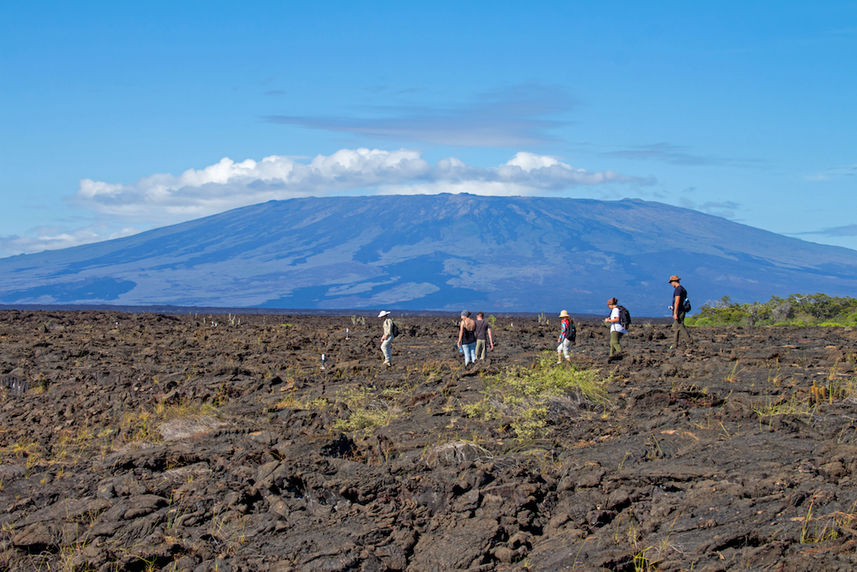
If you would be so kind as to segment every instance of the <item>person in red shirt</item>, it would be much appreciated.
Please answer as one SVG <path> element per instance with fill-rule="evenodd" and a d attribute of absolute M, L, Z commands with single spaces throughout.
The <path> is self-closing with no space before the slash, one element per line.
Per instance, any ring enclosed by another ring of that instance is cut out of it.
<path fill-rule="evenodd" d="M 576 342 L 576 330 L 574 322 L 567 310 L 562 310 L 559 315 L 561 319 L 561 330 L 558 338 L 557 355 L 558 353 L 557 361 L 558 365 L 562 363 L 562 356 L 564 356 L 565 360 L 570 363 L 570 346 Z"/>

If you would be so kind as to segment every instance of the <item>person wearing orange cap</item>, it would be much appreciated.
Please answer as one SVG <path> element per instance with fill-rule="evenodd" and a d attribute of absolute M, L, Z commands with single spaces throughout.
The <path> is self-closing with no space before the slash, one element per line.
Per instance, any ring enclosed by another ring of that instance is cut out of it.
<path fill-rule="evenodd" d="M 671 308 L 673 317 L 673 323 L 674 341 L 669 349 L 677 349 L 681 338 L 682 334 L 686 340 L 686 345 L 690 346 L 692 339 L 684 323 L 686 312 L 687 291 L 680 283 L 680 279 L 678 275 L 673 275 L 669 277 L 669 282 L 674 288 Z"/>

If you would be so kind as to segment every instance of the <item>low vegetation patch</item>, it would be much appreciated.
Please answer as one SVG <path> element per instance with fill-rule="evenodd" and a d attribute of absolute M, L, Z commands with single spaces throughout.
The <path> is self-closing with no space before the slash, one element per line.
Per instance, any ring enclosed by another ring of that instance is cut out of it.
<path fill-rule="evenodd" d="M 124 414 L 120 423 L 119 437 L 121 441 L 126 442 L 142 441 L 157 442 L 162 441 L 163 437 L 159 429 L 160 424 L 165 421 L 196 416 L 216 416 L 217 407 L 210 403 L 183 402 L 170 404 L 159 401 L 153 408 L 142 408 L 138 411 Z"/>
<path fill-rule="evenodd" d="M 397 410 L 394 405 L 395 399 L 401 396 L 404 390 L 395 388 L 378 391 L 373 388 L 365 387 L 355 387 L 342 391 L 338 397 L 347 407 L 348 416 L 334 422 L 333 428 L 337 431 L 370 433 L 377 428 L 387 425 L 397 416 Z"/>
<path fill-rule="evenodd" d="M 789 325 L 796 326 L 857 326 L 857 298 L 845 297 L 832 297 L 822 293 L 810 294 L 794 294 L 786 298 L 774 296 L 767 302 L 740 303 L 734 302 L 726 295 L 717 301 L 703 305 L 697 314 L 687 318 L 686 323 L 695 326 L 721 326 L 726 325 L 749 326 Z"/>
<path fill-rule="evenodd" d="M 516 438 L 523 441 L 547 436 L 551 431 L 550 425 L 582 407 L 587 409 L 596 408 L 607 409 L 610 405 L 606 388 L 607 380 L 601 378 L 598 371 L 594 369 L 581 370 L 566 364 L 554 364 L 555 354 L 545 351 L 531 368 L 511 367 L 499 375 L 487 378 L 483 397 L 480 401 L 463 406 L 463 413 L 469 417 L 488 420 L 507 419 L 509 428 L 514 431 Z"/>

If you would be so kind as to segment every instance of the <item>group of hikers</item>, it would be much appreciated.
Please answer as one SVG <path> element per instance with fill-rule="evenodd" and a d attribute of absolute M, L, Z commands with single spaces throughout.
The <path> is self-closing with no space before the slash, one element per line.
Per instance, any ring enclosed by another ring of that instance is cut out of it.
<path fill-rule="evenodd" d="M 464 358 L 465 369 L 475 363 L 477 359 L 485 360 L 489 349 L 494 350 L 493 336 L 489 322 L 485 320 L 483 312 L 478 312 L 474 321 L 469 311 L 463 311 L 460 316 L 459 333 L 456 346 Z M 671 301 L 673 340 L 670 350 L 677 350 L 683 337 L 686 345 L 690 346 L 692 339 L 684 323 L 685 316 L 690 310 L 687 291 L 681 284 L 679 275 L 671 275 L 668 282 L 673 288 L 673 295 Z M 620 305 L 616 296 L 606 300 L 610 313 L 604 320 L 610 327 L 608 363 L 621 358 L 622 354 L 621 341 L 631 322 L 630 314 L 624 306 Z M 576 344 L 576 328 L 573 318 L 564 308 L 560 313 L 560 330 L 557 349 L 557 364 L 571 361 L 571 345 Z M 384 358 L 383 364 L 388 367 L 392 366 L 392 353 L 391 342 L 398 334 L 398 327 L 392 319 L 390 311 L 380 311 L 378 317 L 383 319 L 383 334 L 381 338 L 381 348 Z"/>

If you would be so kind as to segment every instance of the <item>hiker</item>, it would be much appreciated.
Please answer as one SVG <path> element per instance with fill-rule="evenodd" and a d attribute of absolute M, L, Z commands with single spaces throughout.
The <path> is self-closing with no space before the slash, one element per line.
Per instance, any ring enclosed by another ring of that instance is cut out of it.
<path fill-rule="evenodd" d="M 603 320 L 610 325 L 610 334 L 608 362 L 614 361 L 616 359 L 620 359 L 622 350 L 621 344 L 621 340 L 623 336 L 627 331 L 620 319 L 620 310 L 617 298 L 612 297 L 607 301 L 607 305 L 610 310 L 610 315 Z"/>
<path fill-rule="evenodd" d="M 466 368 L 471 363 L 475 363 L 475 358 L 476 340 L 475 329 L 476 325 L 474 320 L 470 317 L 471 313 L 468 311 L 462 311 L 459 334 L 457 345 L 461 350 L 464 356 L 464 364 Z"/>
<path fill-rule="evenodd" d="M 475 350 L 476 358 L 484 361 L 486 357 L 488 348 L 493 351 L 494 346 L 492 332 L 490 325 L 484 318 L 484 312 L 478 312 L 476 316 L 475 327 L 476 343 Z M 487 349 L 486 348 L 486 341 L 487 343 Z"/>
<path fill-rule="evenodd" d="M 688 347 L 692 344 L 692 339 L 684 323 L 685 316 L 688 310 L 687 293 L 686 289 L 680 284 L 680 279 L 678 275 L 671 275 L 668 282 L 674 287 L 672 302 L 670 309 L 672 309 L 674 340 L 669 350 L 678 349 L 680 339 L 682 334 L 686 340 L 686 346 Z"/>
<path fill-rule="evenodd" d="M 390 311 L 381 311 L 377 317 L 384 319 L 383 326 L 383 334 L 381 338 L 381 348 L 384 358 L 383 364 L 388 367 L 392 367 L 392 354 L 391 343 L 395 336 L 396 326 L 390 316 Z"/>
<path fill-rule="evenodd" d="M 565 360 L 570 363 L 570 346 L 576 342 L 576 328 L 573 320 L 566 310 L 562 310 L 559 315 L 561 319 L 561 330 L 558 339 L 557 354 L 557 364 L 561 364 L 562 360 L 561 356 L 564 356 Z"/>

